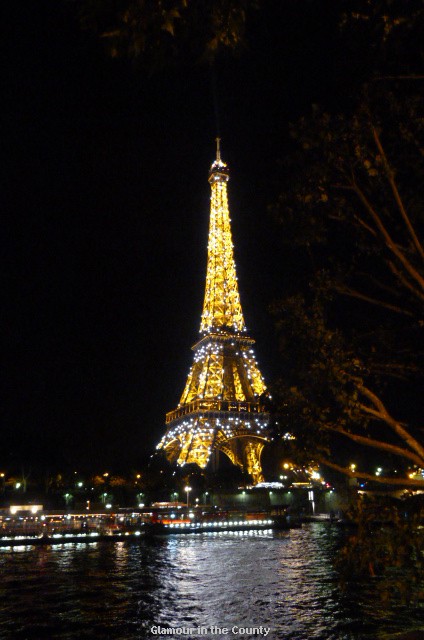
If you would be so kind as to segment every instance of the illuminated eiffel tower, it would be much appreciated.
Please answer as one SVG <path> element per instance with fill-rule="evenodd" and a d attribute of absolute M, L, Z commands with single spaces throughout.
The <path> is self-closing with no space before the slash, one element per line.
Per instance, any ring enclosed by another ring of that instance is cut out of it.
<path fill-rule="evenodd" d="M 263 480 L 261 461 L 262 450 L 269 437 L 268 428 L 269 416 L 262 402 L 267 388 L 257 365 L 252 347 L 255 341 L 247 335 L 239 296 L 233 250 L 227 192 L 229 176 L 227 165 L 221 160 L 218 137 L 216 158 L 210 169 L 211 200 L 206 287 L 200 330 L 200 340 L 193 346 L 194 360 L 178 407 L 166 415 L 167 430 L 157 448 L 164 450 L 169 461 L 182 465 L 193 463 L 204 469 L 214 451 L 221 451 L 228 456 L 231 462 L 249 473 L 255 484 Z"/>

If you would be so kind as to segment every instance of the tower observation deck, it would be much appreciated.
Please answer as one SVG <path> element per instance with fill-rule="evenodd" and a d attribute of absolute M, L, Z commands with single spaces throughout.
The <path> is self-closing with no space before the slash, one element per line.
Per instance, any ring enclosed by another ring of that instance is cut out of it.
<path fill-rule="evenodd" d="M 257 364 L 253 350 L 254 340 L 247 335 L 238 288 L 232 241 L 227 188 L 229 174 L 227 166 L 221 159 L 219 138 L 217 141 L 217 154 L 210 170 L 211 199 L 205 295 L 200 327 L 200 339 L 193 347 L 194 359 L 184 390 L 177 408 L 166 415 L 166 433 L 156 448 L 164 450 L 169 461 L 181 464 L 194 463 L 205 469 L 213 452 L 217 450 L 227 455 L 231 462 L 250 474 L 254 483 L 262 482 L 263 476 L 260 458 L 265 443 L 269 441 L 269 416 L 262 401 L 266 392 L 266 386 Z"/>

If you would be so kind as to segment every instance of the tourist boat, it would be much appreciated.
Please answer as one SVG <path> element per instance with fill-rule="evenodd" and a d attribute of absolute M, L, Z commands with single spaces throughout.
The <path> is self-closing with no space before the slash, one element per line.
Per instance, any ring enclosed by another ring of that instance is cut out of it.
<path fill-rule="evenodd" d="M 149 521 L 145 522 L 144 529 L 145 535 L 162 535 L 196 533 L 209 533 L 213 532 L 288 529 L 301 526 L 300 522 L 283 514 L 225 512 L 197 514 L 191 512 L 187 514 L 163 513 L 153 513 Z"/>

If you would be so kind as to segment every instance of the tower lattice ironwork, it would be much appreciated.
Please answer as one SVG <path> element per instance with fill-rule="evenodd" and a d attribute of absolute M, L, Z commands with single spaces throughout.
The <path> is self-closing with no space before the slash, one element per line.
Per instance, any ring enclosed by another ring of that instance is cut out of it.
<path fill-rule="evenodd" d="M 210 170 L 211 199 L 206 286 L 200 329 L 201 339 L 193 346 L 194 360 L 184 390 L 177 408 L 166 415 L 166 432 L 157 448 L 164 450 L 168 459 L 181 465 L 194 462 L 202 468 L 206 467 L 212 453 L 217 450 L 226 454 L 233 463 L 249 473 L 255 484 L 263 480 L 261 461 L 262 450 L 269 437 L 268 430 L 269 416 L 263 404 L 266 387 L 255 358 L 253 347 L 255 341 L 247 335 L 239 295 L 233 249 L 227 190 L 229 175 L 227 165 L 221 160 L 219 140 L 217 138 L 217 154 Z"/>

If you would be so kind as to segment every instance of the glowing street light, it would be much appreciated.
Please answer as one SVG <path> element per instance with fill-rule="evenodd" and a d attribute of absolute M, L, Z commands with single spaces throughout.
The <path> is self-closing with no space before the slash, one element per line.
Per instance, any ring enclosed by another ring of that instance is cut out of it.
<path fill-rule="evenodd" d="M 73 497 L 70 493 L 65 493 L 64 496 L 67 507 L 68 506 L 72 500 L 72 496 Z"/>
<path fill-rule="evenodd" d="M 190 486 L 186 486 L 185 489 L 185 491 L 187 495 L 187 509 L 189 506 L 189 494 L 192 489 Z"/>

